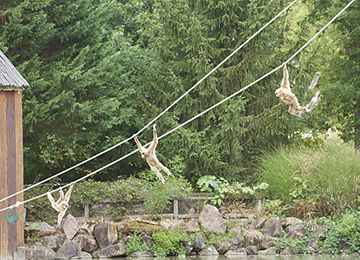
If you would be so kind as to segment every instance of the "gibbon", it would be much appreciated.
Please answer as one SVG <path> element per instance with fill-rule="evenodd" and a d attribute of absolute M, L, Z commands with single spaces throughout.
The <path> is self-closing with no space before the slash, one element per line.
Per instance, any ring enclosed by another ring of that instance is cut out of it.
<path fill-rule="evenodd" d="M 287 69 L 285 64 L 283 71 L 283 78 L 281 83 L 281 87 L 276 90 L 275 92 L 276 96 L 281 98 L 285 103 L 289 105 L 289 113 L 293 115 L 295 115 L 301 117 L 301 112 L 305 111 L 307 112 L 311 111 L 309 109 L 303 106 L 300 106 L 296 96 L 291 92 L 290 86 L 289 77 Z"/>
<path fill-rule="evenodd" d="M 168 168 L 167 168 L 162 164 L 159 161 L 156 156 L 155 149 L 158 143 L 158 139 L 156 129 L 156 124 L 154 124 L 153 127 L 153 140 L 149 148 L 149 149 L 144 148 L 141 144 L 136 136 L 137 135 L 134 135 L 134 139 L 137 145 L 142 158 L 145 158 L 151 169 L 151 170 L 155 172 L 157 176 L 164 184 L 165 180 L 159 171 L 159 170 L 163 170 L 165 172 L 169 175 L 171 175 L 171 173 Z"/>
<path fill-rule="evenodd" d="M 52 207 L 58 212 L 59 212 L 58 216 L 58 220 L 57 225 L 59 229 L 62 220 L 68 207 L 68 204 L 73 187 L 73 185 L 71 185 L 65 196 L 61 188 L 59 191 L 60 195 L 60 197 L 56 203 L 50 192 L 47 192 L 47 195 Z"/>

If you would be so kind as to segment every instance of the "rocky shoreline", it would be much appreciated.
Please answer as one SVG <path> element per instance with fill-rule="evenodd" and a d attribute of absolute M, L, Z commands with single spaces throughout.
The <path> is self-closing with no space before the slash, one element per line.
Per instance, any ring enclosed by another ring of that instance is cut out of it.
<path fill-rule="evenodd" d="M 238 256 L 243 255 L 290 255 L 296 253 L 293 247 L 288 246 L 279 252 L 279 248 L 275 246 L 276 241 L 281 238 L 294 239 L 306 238 L 305 246 L 308 253 L 320 253 L 319 242 L 324 240 L 328 229 L 325 225 L 319 225 L 313 220 L 303 221 L 293 217 L 280 219 L 279 217 L 250 219 L 250 218 L 233 221 L 225 220 L 217 208 L 211 205 L 205 204 L 198 219 L 183 220 L 165 219 L 160 221 L 138 220 L 130 220 L 118 222 L 95 220 L 78 220 L 71 215 L 67 216 L 62 222 L 59 229 L 44 222 L 36 223 L 26 223 L 25 230 L 25 237 L 28 243 L 25 248 L 26 259 L 56 259 L 60 258 L 83 259 L 106 257 L 127 257 L 126 245 L 132 238 L 133 232 L 141 232 L 143 241 L 149 244 L 150 248 L 154 240 L 151 236 L 153 232 L 160 229 L 181 230 L 196 237 L 195 242 L 189 241 L 179 241 L 186 249 L 186 255 L 199 255 L 203 256 L 214 255 Z M 129 254 L 133 258 L 154 256 L 152 251 L 139 251 Z M 229 234 L 228 238 L 220 239 L 214 242 L 209 238 L 214 234 L 225 234 Z M 339 246 L 344 250 L 348 249 L 346 241 Z"/>

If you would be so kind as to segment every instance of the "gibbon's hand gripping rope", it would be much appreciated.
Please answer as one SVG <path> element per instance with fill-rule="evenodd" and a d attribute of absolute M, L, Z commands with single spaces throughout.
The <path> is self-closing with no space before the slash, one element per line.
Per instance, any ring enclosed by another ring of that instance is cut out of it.
<path fill-rule="evenodd" d="M 165 113 L 172 107 L 177 103 L 197 86 L 217 69 L 245 45 L 258 34 L 277 18 L 294 4 L 298 0 L 295 0 L 273 18 L 253 35 L 249 38 L 241 45 L 220 63 L 193 86 L 181 96 L 167 108 L 152 120 L 148 124 L 134 135 L 138 135 Z M 65 173 L 86 163 L 100 156 L 130 140 L 133 139 L 133 135 L 125 140 L 101 152 L 96 155 L 81 162 L 65 170 L 54 175 L 35 184 L 13 194 L 0 200 L 1 202 L 19 194 L 39 185 L 48 181 Z"/>
<path fill-rule="evenodd" d="M 301 51 L 316 37 L 325 29 L 344 11 L 356 0 L 353 0 L 345 7 L 332 19 L 306 43 L 296 52 L 285 62 L 281 65 L 271 71 L 250 84 L 229 96 L 221 101 L 210 107 L 194 117 L 181 124 L 158 138 L 158 140 L 168 135 L 176 130 L 181 127 L 192 121 L 211 110 L 245 90 L 281 68 L 285 65 L 291 60 Z M 85 176 L 84 176 L 73 182 L 65 185 L 50 192 L 51 193 L 67 187 L 81 181 L 114 164 L 130 156 L 138 151 L 138 149 L 120 158 Z M 47 193 L 42 194 L 22 202 L 17 201 L 16 204 L 10 206 L 6 208 L 1 209 L 0 212 L 12 208 L 17 207 L 21 205 L 31 201 L 47 195 Z M 150 142 L 143 146 L 145 147 L 151 144 Z"/>

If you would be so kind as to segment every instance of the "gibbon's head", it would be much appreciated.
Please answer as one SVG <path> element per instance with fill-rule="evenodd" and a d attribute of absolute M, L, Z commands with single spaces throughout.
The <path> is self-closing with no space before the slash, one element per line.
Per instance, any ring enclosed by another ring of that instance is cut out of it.
<path fill-rule="evenodd" d="M 64 210 L 66 210 L 68 207 L 68 203 L 64 202 L 62 202 L 60 208 Z"/>
<path fill-rule="evenodd" d="M 148 155 L 148 149 L 143 148 L 139 149 L 139 150 L 141 154 L 142 159 L 143 158 L 146 158 Z"/>

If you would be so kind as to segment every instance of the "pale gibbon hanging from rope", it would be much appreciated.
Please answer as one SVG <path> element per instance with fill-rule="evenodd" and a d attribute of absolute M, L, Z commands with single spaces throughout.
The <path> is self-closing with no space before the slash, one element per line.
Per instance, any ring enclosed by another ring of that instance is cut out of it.
<path fill-rule="evenodd" d="M 151 170 L 155 172 L 157 176 L 164 184 L 165 180 L 159 171 L 160 170 L 161 170 L 165 172 L 169 175 L 171 175 L 171 173 L 168 168 L 167 168 L 162 164 L 159 161 L 156 156 L 155 149 L 158 143 L 158 139 L 156 129 L 156 124 L 154 124 L 153 127 L 153 140 L 149 148 L 149 149 L 144 148 L 141 144 L 136 136 L 137 135 L 134 135 L 134 139 L 136 143 L 141 154 L 142 158 L 145 158 L 151 169 Z"/>
<path fill-rule="evenodd" d="M 310 112 L 318 103 L 320 99 L 320 92 L 317 92 L 308 105 L 304 106 L 301 106 L 297 98 L 291 91 L 288 71 L 285 63 L 283 70 L 283 78 L 281 83 L 281 87 L 276 90 L 275 92 L 276 96 L 281 98 L 285 103 L 289 105 L 289 113 L 293 115 L 299 116 L 301 118 L 302 114 L 305 112 Z"/>
<path fill-rule="evenodd" d="M 59 191 L 60 195 L 60 197 L 56 203 L 50 192 L 47 192 L 47 196 L 50 202 L 51 202 L 51 206 L 52 206 L 58 213 L 59 211 L 57 225 L 59 229 L 60 227 L 60 225 L 63 218 L 65 214 L 68 207 L 68 203 L 70 199 L 70 197 L 73 187 L 73 185 L 71 185 L 65 196 L 61 188 Z"/>

